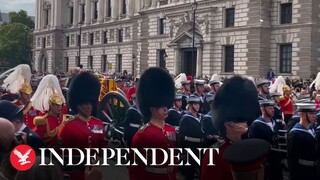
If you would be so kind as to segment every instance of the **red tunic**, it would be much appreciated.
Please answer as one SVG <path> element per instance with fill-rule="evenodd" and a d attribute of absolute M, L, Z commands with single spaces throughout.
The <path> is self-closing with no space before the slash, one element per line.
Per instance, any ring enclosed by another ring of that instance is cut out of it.
<path fill-rule="evenodd" d="M 66 121 L 63 125 L 58 135 L 59 142 L 60 142 L 62 147 L 67 148 L 78 148 L 82 150 L 85 148 L 106 148 L 107 144 L 105 137 L 104 124 L 100 120 L 93 117 L 87 122 L 86 122 L 77 116 L 73 116 L 75 117 Z M 69 173 L 71 180 L 84 180 L 84 171 L 80 169 L 70 171 Z M 73 156 L 75 158 L 78 156 L 74 153 Z"/>
<path fill-rule="evenodd" d="M 294 113 L 294 111 L 293 102 L 291 98 L 287 96 L 284 96 L 284 100 L 280 101 L 279 104 L 283 113 L 285 114 L 283 115 L 293 115 Z"/>
<path fill-rule="evenodd" d="M 215 166 L 207 166 L 208 163 L 209 165 L 209 151 L 206 152 L 203 158 L 202 164 L 201 179 L 202 180 L 233 180 L 232 172 L 231 169 L 231 165 L 224 160 L 223 158 L 223 154 L 226 148 L 230 146 L 230 144 L 229 142 L 225 142 L 224 144 L 219 147 L 219 153 L 218 155 L 216 151 L 214 151 L 214 155 L 213 164 L 214 162 Z"/>
<path fill-rule="evenodd" d="M 129 102 L 132 102 L 132 95 L 136 93 L 136 87 L 133 87 L 129 88 L 129 89 L 127 93 L 127 98 Z"/>
<path fill-rule="evenodd" d="M 166 150 L 169 148 L 176 148 L 176 137 L 175 128 L 171 126 L 166 124 L 163 129 L 160 128 L 152 124 L 148 123 L 139 130 L 135 135 L 132 141 L 131 148 L 137 148 L 145 157 L 145 152 L 142 148 L 160 148 Z M 142 162 L 137 166 L 129 166 L 129 172 L 130 180 L 142 180 L 146 179 L 151 180 L 175 180 L 177 173 L 177 167 L 172 167 L 174 166 L 169 167 L 168 162 L 162 166 L 145 166 Z M 161 163 L 163 160 L 163 154 L 158 152 L 157 157 L 157 163 Z M 151 164 L 152 158 L 150 153 L 148 153 L 147 164 Z M 133 157 L 131 153 L 131 161 L 133 161 Z"/>
<path fill-rule="evenodd" d="M 24 122 L 30 129 L 34 129 L 34 125 L 33 122 L 34 118 L 40 115 L 41 115 L 40 111 L 37 110 L 33 108 L 32 104 L 31 103 L 30 101 L 28 105 L 24 107 L 23 113 L 24 117 Z M 18 106 L 25 105 L 20 101 L 15 102 L 16 105 Z"/>
<path fill-rule="evenodd" d="M 61 124 L 63 120 L 63 115 L 58 116 L 60 117 L 55 117 L 53 116 L 48 113 L 47 112 L 44 116 L 36 117 L 34 120 L 35 129 L 34 130 L 40 137 L 45 143 L 47 147 L 53 148 L 57 148 L 59 147 L 58 138 L 58 134 L 60 127 Z"/>

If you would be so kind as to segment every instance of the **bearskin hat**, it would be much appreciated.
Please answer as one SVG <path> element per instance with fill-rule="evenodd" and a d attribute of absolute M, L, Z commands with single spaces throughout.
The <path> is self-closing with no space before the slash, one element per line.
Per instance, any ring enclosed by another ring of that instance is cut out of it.
<path fill-rule="evenodd" d="M 94 108 L 95 109 L 98 103 L 98 100 L 100 92 L 100 86 L 101 86 L 98 79 L 94 75 L 89 72 L 82 72 L 75 76 L 70 85 L 68 93 L 68 104 L 74 113 L 77 113 L 77 106 L 86 103 L 91 103 Z"/>
<path fill-rule="evenodd" d="M 175 84 L 170 74 L 161 68 L 153 67 L 148 69 L 141 75 L 137 90 L 137 103 L 144 117 L 150 117 L 151 113 L 150 108 L 154 107 L 155 108 L 159 108 L 165 106 L 169 109 L 174 102 L 175 96 Z"/>
<path fill-rule="evenodd" d="M 252 81 L 246 78 L 239 76 L 235 76 L 230 79 L 226 80 L 226 81 L 221 87 L 215 97 L 213 103 L 213 108 L 212 110 L 214 115 L 213 118 L 213 122 L 219 131 L 222 136 L 225 136 L 225 131 L 224 122 L 234 122 L 236 123 L 241 122 L 246 122 L 250 124 L 258 117 L 260 113 L 260 109 L 258 99 L 258 94 L 255 86 Z"/>

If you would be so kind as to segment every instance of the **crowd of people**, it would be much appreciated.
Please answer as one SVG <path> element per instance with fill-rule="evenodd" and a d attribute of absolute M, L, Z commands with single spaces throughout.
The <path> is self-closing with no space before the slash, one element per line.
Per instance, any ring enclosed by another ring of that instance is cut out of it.
<path fill-rule="evenodd" d="M 182 152 L 182 161 L 190 160 L 190 166 L 152 166 L 150 156 L 147 165 L 128 166 L 130 180 L 151 179 L 187 179 L 262 180 L 283 180 L 283 170 L 288 170 L 290 180 L 310 179 L 320 179 L 319 154 L 320 131 L 318 117 L 320 90 L 320 75 L 309 80 L 285 79 L 281 76 L 277 77 L 268 72 L 267 79 L 237 76 L 224 78 L 214 74 L 211 79 L 187 77 L 184 73 L 174 77 L 162 68 L 148 68 L 140 77 L 132 78 L 125 73 L 120 76 L 101 74 L 79 69 L 74 70 L 67 76 L 50 74 L 38 76 L 32 74 L 29 66 L 22 64 L 6 72 L 1 83 L 2 91 L 0 98 L 0 151 L 1 171 L 0 178 L 13 179 L 102 179 L 102 173 L 95 168 L 82 165 L 71 167 L 40 167 L 37 163 L 41 157 L 37 157 L 35 165 L 29 171 L 19 172 L 12 167 L 9 160 L 11 150 L 20 144 L 27 144 L 37 152 L 41 147 L 60 148 L 104 148 L 109 146 L 103 122 L 94 116 L 98 106 L 102 88 L 99 77 L 114 78 L 118 90 L 125 94 L 132 106 L 126 112 L 124 126 L 124 138 L 127 147 L 140 149 L 147 148 L 190 148 L 201 160 L 201 166 L 187 152 Z M 215 151 L 214 158 L 215 166 L 207 166 L 211 156 L 207 153 L 200 155 L 196 148 L 219 148 L 219 153 Z M 287 141 L 280 138 L 280 132 L 286 132 Z M 73 155 L 72 159 L 78 159 L 79 155 Z"/>

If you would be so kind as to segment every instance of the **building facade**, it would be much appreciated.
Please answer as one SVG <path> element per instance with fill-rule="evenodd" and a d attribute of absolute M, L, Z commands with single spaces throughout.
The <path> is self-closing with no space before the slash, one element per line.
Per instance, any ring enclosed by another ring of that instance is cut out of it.
<path fill-rule="evenodd" d="M 292 76 L 306 78 L 319 71 L 320 57 L 320 0 L 196 0 L 197 4 L 194 4 L 194 0 L 36 0 L 37 7 L 34 36 L 34 69 L 41 72 L 64 72 L 81 64 L 86 68 L 102 72 L 121 72 L 125 70 L 129 73 L 139 74 L 149 67 L 157 66 L 167 68 L 172 75 L 184 72 L 190 75 L 209 76 L 213 74 L 228 75 L 236 74 L 263 77 L 271 67 L 277 75 Z"/>

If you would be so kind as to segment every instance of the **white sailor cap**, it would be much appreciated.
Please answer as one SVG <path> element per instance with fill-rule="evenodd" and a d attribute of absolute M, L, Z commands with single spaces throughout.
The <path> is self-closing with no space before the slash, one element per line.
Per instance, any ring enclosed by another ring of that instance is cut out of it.
<path fill-rule="evenodd" d="M 280 93 L 276 92 L 274 93 L 269 93 L 270 97 L 281 96 L 282 96 Z"/>
<path fill-rule="evenodd" d="M 207 94 L 206 97 L 206 101 L 209 103 L 214 100 L 215 96 L 216 95 L 211 94 Z"/>
<path fill-rule="evenodd" d="M 317 110 L 316 105 L 313 103 L 296 103 L 297 107 L 297 111 L 300 112 L 316 112 Z"/>
<path fill-rule="evenodd" d="M 181 85 L 190 84 L 190 81 L 188 80 L 184 81 L 181 81 Z"/>
<path fill-rule="evenodd" d="M 256 83 L 257 88 L 258 87 L 265 84 L 270 85 L 270 81 L 263 79 L 265 80 L 261 80 Z"/>
<path fill-rule="evenodd" d="M 196 79 L 194 83 L 196 84 L 194 85 L 204 85 L 205 84 L 205 80 L 202 80 Z"/>
<path fill-rule="evenodd" d="M 260 107 L 273 106 L 275 105 L 275 102 L 271 100 L 263 99 L 265 100 L 261 100 L 259 101 Z"/>
<path fill-rule="evenodd" d="M 200 103 L 200 98 L 194 95 L 190 95 L 188 99 L 187 97 L 187 103 Z"/>
<path fill-rule="evenodd" d="M 209 81 L 209 84 L 212 85 L 216 84 L 220 84 L 220 81 L 214 80 Z"/>
<path fill-rule="evenodd" d="M 182 100 L 182 95 L 180 94 L 176 94 L 175 98 L 175 102 L 176 101 Z"/>

